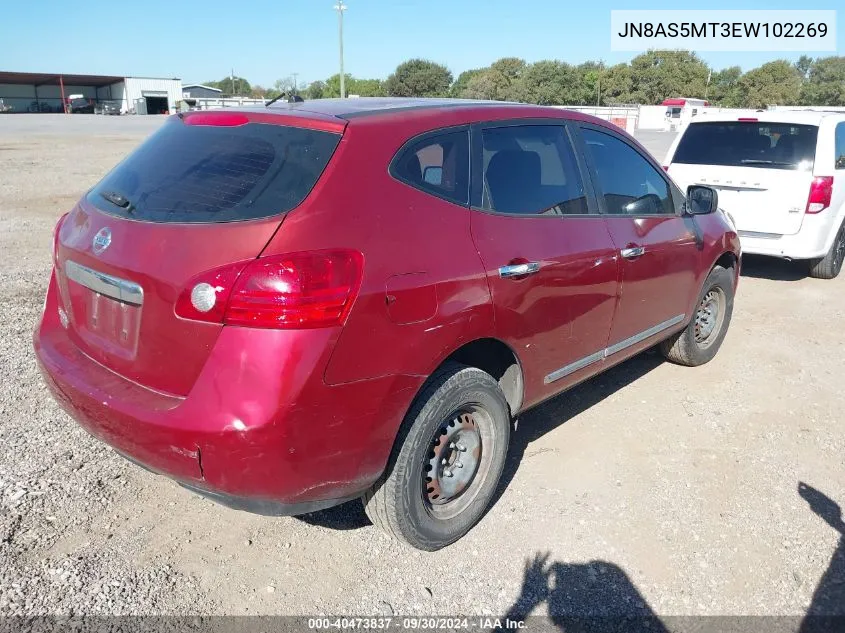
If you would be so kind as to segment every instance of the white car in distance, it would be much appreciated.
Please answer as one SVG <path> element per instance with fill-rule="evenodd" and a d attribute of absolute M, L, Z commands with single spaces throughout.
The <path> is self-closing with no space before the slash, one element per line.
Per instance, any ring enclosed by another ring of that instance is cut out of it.
<path fill-rule="evenodd" d="M 744 252 L 809 262 L 810 276 L 831 280 L 841 272 L 845 253 L 845 112 L 801 111 L 776 111 L 714 112 L 698 116 L 674 139 L 663 166 L 683 191 L 690 185 L 705 185 L 718 190 L 720 207 L 730 215 L 736 226 Z"/>

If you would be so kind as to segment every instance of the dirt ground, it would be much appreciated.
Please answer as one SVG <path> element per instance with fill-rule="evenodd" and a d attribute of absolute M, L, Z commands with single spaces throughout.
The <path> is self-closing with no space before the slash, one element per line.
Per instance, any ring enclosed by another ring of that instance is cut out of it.
<path fill-rule="evenodd" d="M 21 115 L 0 117 L 0 567 L 0 615 L 73 613 L 370 614 L 638 613 L 660 615 L 845 613 L 845 525 L 837 511 L 845 503 L 844 374 L 845 275 L 831 282 L 807 278 L 801 266 L 772 260 L 745 258 L 730 332 L 714 362 L 695 370 L 667 364 L 654 354 L 641 355 L 520 417 L 499 498 L 481 523 L 456 545 L 432 554 L 419 553 L 394 543 L 369 524 L 357 502 L 301 518 L 263 518 L 223 508 L 128 463 L 81 431 L 52 401 L 38 376 L 30 337 L 41 310 L 50 268 L 51 229 L 60 214 L 162 121 L 157 117 Z M 672 136 L 655 132 L 641 138 L 660 160 Z"/>

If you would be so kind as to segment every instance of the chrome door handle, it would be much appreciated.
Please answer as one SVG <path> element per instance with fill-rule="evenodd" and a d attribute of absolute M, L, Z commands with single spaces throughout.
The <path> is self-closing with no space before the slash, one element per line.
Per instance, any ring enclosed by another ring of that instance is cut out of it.
<path fill-rule="evenodd" d="M 645 252 L 645 248 L 640 246 L 641 247 L 630 247 L 621 249 L 620 253 L 622 257 L 629 259 L 633 259 L 642 256 Z"/>
<path fill-rule="evenodd" d="M 520 277 L 536 273 L 540 270 L 540 262 L 528 262 L 526 263 L 516 264 L 504 266 L 499 268 L 499 276 L 502 278 L 509 278 Z"/>

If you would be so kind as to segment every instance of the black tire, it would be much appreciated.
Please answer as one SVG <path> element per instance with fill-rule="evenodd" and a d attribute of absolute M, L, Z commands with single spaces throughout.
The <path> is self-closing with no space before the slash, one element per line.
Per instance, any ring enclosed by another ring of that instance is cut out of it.
<path fill-rule="evenodd" d="M 686 328 L 660 343 L 660 351 L 669 361 L 686 366 L 698 366 L 709 362 L 717 353 L 728 330 L 732 314 L 734 295 L 733 273 L 720 266 L 714 266 L 705 281 L 694 308 L 696 310 Z M 717 314 L 713 314 L 713 301 L 717 301 L 718 307 Z M 712 329 L 709 328 L 712 319 Z"/>
<path fill-rule="evenodd" d="M 482 370 L 450 362 L 431 377 L 403 421 L 385 472 L 380 479 L 363 497 L 365 511 L 372 522 L 392 536 L 417 549 L 434 551 L 453 543 L 467 533 L 484 515 L 497 487 L 504 466 L 509 439 L 511 421 L 508 404 L 495 379 Z M 446 501 L 448 486 L 468 477 L 469 481 L 462 490 Z M 452 465 L 440 466 L 440 457 L 448 454 Z M 436 482 L 432 482 L 432 462 L 437 463 Z M 445 468 L 455 480 L 446 481 Z M 467 450 L 467 444 L 478 446 L 477 450 Z M 430 498 L 444 492 L 439 501 Z M 448 442 L 454 451 L 444 444 L 451 438 L 458 438 Z"/>
<path fill-rule="evenodd" d="M 832 279 L 838 276 L 842 268 L 845 257 L 845 222 L 842 223 L 829 251 L 825 257 L 811 262 L 809 273 L 811 277 L 822 279 Z"/>

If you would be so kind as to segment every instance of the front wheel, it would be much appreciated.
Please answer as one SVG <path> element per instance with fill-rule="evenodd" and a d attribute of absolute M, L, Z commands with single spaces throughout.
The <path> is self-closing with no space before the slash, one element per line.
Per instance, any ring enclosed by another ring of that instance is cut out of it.
<path fill-rule="evenodd" d="M 431 378 L 404 420 L 384 475 L 363 497 L 365 511 L 374 525 L 417 549 L 433 551 L 451 544 L 467 533 L 483 516 L 494 494 L 504 466 L 510 431 L 510 416 L 507 402 L 495 379 L 480 369 L 452 363 L 441 369 Z"/>
<path fill-rule="evenodd" d="M 661 353 L 669 360 L 675 363 L 688 366 L 698 366 L 708 362 L 716 355 L 725 337 L 731 320 L 734 297 L 733 274 L 722 266 L 715 266 L 706 279 L 696 305 L 696 312 L 685 329 L 662 342 L 660 346 Z"/>
<path fill-rule="evenodd" d="M 842 268 L 845 257 L 845 221 L 844 221 L 835 238 L 830 250 L 824 258 L 811 262 L 809 274 L 814 278 L 825 279 L 832 279 L 838 276 Z"/>

